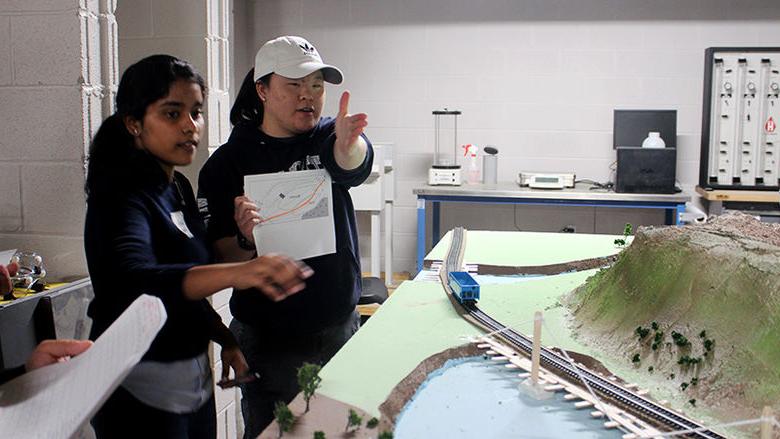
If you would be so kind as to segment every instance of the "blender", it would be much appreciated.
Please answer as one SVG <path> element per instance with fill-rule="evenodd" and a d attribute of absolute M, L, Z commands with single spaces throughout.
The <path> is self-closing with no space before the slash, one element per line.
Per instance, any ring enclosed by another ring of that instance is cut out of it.
<path fill-rule="evenodd" d="M 432 166 L 429 170 L 428 185 L 440 185 L 461 186 L 461 168 L 456 159 L 458 151 L 457 142 L 457 119 L 462 111 L 445 109 L 432 111 L 435 121 L 435 142 L 434 161 Z M 445 133 L 442 132 L 442 118 L 447 118 L 452 117 L 453 135 L 452 152 L 448 152 L 446 147 L 442 149 L 443 137 Z"/>

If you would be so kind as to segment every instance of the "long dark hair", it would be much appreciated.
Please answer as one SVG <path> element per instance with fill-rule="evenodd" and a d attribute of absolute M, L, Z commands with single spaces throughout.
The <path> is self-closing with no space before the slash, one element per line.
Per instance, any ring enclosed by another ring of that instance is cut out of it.
<path fill-rule="evenodd" d="M 116 97 L 116 112 L 103 122 L 94 137 L 90 146 L 87 169 L 86 190 L 88 198 L 102 193 L 109 194 L 113 191 L 125 189 L 146 183 L 164 181 L 164 173 L 153 157 L 145 151 L 136 148 L 132 137 L 125 126 L 124 117 L 129 116 L 137 120 L 142 120 L 149 105 L 166 96 L 175 80 L 184 80 L 198 84 L 205 96 L 206 88 L 204 79 L 190 63 L 168 55 L 153 55 L 140 60 L 126 69 L 120 81 Z"/>
<path fill-rule="evenodd" d="M 263 116 L 263 107 L 256 90 L 256 82 L 260 82 L 268 86 L 272 73 L 267 74 L 257 81 L 254 81 L 254 68 L 251 68 L 243 80 L 235 101 L 231 108 L 230 117 L 231 124 L 235 126 L 245 124 L 258 127 L 262 124 Z"/>

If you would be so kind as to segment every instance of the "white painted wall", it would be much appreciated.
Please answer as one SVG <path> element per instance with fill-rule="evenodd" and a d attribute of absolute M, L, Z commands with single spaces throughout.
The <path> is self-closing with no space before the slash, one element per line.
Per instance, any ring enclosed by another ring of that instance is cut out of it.
<path fill-rule="evenodd" d="M 519 170 L 576 172 L 577 177 L 605 181 L 610 179 L 609 165 L 615 160 L 611 137 L 613 108 L 675 108 L 678 112 L 678 181 L 689 190 L 697 184 L 702 100 L 704 49 L 713 46 L 780 46 L 780 2 L 769 0 L 738 2 L 722 0 L 672 1 L 611 0 L 481 1 L 459 0 L 262 0 L 248 3 L 253 17 L 243 66 L 236 52 L 236 76 L 245 74 L 257 49 L 265 41 L 281 34 L 298 34 L 312 41 L 326 60 L 345 70 L 345 85 L 329 88 L 325 114 L 335 114 L 341 89 L 352 91 L 351 111 L 369 114 L 368 136 L 373 140 L 394 142 L 398 186 L 394 230 L 395 269 L 413 271 L 416 233 L 415 199 L 411 190 L 423 182 L 434 153 L 432 110 L 446 107 L 464 111 L 459 121 L 459 143 L 491 144 L 500 149 L 498 180 L 513 180 Z M 576 225 L 578 232 L 622 233 L 624 222 L 638 224 L 663 223 L 663 213 L 590 208 L 482 207 L 442 208 L 442 231 L 459 224 L 472 229 L 559 231 L 566 224 Z M 368 268 L 368 215 L 359 216 L 363 265 Z"/>
<path fill-rule="evenodd" d="M 100 86 L 99 41 L 97 26 L 98 2 L 81 0 L 10 0 L 0 2 L 0 249 L 16 248 L 37 251 L 42 255 L 51 280 L 69 279 L 87 276 L 83 246 L 83 221 L 85 206 L 83 161 L 91 133 L 93 118 L 100 118 L 100 97 L 84 91 L 92 85 Z"/>

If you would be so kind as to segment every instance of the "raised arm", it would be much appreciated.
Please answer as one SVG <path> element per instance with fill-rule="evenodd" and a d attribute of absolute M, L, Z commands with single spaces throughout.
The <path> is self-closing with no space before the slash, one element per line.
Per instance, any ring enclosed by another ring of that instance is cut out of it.
<path fill-rule="evenodd" d="M 350 95 L 349 91 L 343 91 L 339 105 L 339 111 L 336 118 L 335 127 L 336 140 L 334 146 L 334 154 L 336 162 L 343 170 L 352 170 L 360 166 L 366 158 L 367 150 L 367 145 L 361 135 L 368 124 L 366 113 L 349 114 L 348 110 Z"/>

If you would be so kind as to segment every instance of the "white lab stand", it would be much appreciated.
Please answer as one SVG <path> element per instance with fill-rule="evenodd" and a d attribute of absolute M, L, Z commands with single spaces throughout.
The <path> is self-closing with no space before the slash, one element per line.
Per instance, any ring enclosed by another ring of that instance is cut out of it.
<path fill-rule="evenodd" d="M 379 278 L 380 274 L 381 228 L 381 217 L 384 213 L 385 227 L 385 285 L 392 285 L 392 211 L 395 189 L 392 161 L 392 143 L 372 143 L 374 150 L 374 160 L 371 173 L 367 179 L 362 185 L 349 189 L 355 211 L 368 211 L 371 215 L 371 243 L 370 248 L 371 276 Z"/>

